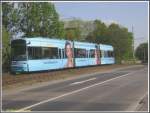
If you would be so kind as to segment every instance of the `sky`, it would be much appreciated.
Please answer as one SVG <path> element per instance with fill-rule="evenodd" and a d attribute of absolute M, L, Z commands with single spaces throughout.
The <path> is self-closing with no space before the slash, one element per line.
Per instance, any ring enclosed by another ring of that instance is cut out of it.
<path fill-rule="evenodd" d="M 140 43 L 145 42 L 149 41 L 148 40 L 148 2 L 54 2 L 56 10 L 60 16 L 61 19 L 65 19 L 78 18 L 84 20 L 92 20 L 99 19 L 104 22 L 108 24 L 109 24 L 112 22 L 118 23 L 119 24 L 125 27 L 127 27 L 130 32 L 132 31 L 132 25 L 133 27 L 134 38 L 135 37 L 134 43 L 135 49 Z"/>

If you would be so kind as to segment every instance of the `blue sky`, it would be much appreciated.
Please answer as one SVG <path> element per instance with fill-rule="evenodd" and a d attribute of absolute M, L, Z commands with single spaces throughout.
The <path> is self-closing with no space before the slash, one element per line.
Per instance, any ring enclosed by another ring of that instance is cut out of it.
<path fill-rule="evenodd" d="M 104 22 L 108 23 L 112 22 L 116 22 L 121 25 L 127 27 L 131 32 L 132 28 L 132 24 L 134 28 L 135 42 L 135 47 L 141 43 L 147 41 L 148 39 L 148 3 L 146 2 L 57 2 L 53 4 L 55 4 L 55 7 L 60 16 L 60 18 L 66 19 L 71 18 L 73 17 L 78 18 L 85 20 L 92 20 L 99 19 L 103 21 Z"/>

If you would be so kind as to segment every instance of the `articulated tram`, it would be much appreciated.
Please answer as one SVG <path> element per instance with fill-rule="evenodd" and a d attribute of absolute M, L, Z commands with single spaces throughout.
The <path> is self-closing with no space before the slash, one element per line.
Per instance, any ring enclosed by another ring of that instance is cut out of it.
<path fill-rule="evenodd" d="M 72 68 L 79 67 L 96 65 L 113 64 L 115 63 L 114 52 L 113 53 L 114 49 L 111 45 L 98 44 L 94 43 L 82 42 L 65 40 L 51 39 L 43 37 L 39 37 L 29 38 L 28 37 L 24 38 L 11 40 L 11 54 L 12 58 L 11 65 L 11 71 L 15 73 L 26 72 L 31 72 L 42 71 L 59 69 L 68 68 Z"/>

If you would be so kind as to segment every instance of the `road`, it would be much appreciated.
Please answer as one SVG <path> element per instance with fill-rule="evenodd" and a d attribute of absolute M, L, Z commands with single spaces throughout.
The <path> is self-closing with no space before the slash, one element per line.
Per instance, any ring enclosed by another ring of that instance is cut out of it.
<path fill-rule="evenodd" d="M 135 66 L 117 70 L 112 70 L 111 72 L 95 74 L 76 78 L 48 84 L 44 86 L 31 88 L 24 90 L 20 91 L 16 91 L 16 93 L 12 93 L 12 94 L 4 91 L 2 97 L 2 107 L 3 111 L 17 111 L 72 111 L 134 111 L 138 105 L 141 99 L 147 94 L 148 90 L 148 69 L 146 65 L 144 66 Z"/>

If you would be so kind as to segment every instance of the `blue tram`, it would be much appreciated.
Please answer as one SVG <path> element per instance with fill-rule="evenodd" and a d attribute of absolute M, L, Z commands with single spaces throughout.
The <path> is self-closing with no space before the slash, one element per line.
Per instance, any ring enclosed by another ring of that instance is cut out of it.
<path fill-rule="evenodd" d="M 11 53 L 12 57 L 11 66 L 11 71 L 16 73 L 19 72 L 30 72 L 41 71 L 59 69 L 67 68 L 80 67 L 94 65 L 110 64 L 114 64 L 115 62 L 114 55 L 113 51 L 114 51 L 113 47 L 110 45 L 99 44 L 73 41 L 53 39 L 38 37 L 34 38 L 27 38 L 15 39 L 11 41 Z"/>
<path fill-rule="evenodd" d="M 100 51 L 101 55 L 100 60 L 101 58 L 101 64 L 114 64 L 115 63 L 114 52 L 113 53 L 114 49 L 111 45 L 108 45 L 100 44 Z"/>

